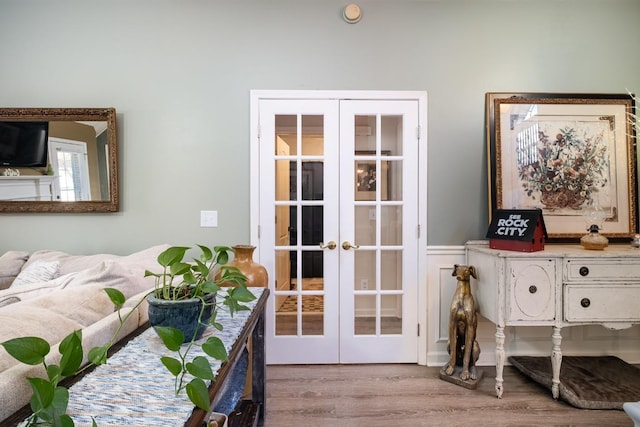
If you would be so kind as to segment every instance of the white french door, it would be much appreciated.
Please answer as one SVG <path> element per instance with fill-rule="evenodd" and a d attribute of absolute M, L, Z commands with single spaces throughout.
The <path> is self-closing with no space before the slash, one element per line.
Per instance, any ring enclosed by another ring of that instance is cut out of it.
<path fill-rule="evenodd" d="M 53 196 L 55 201 L 87 201 L 91 199 L 91 191 L 89 177 L 89 170 L 87 158 L 87 144 L 84 142 L 51 137 L 49 139 L 49 158 L 56 178 L 53 182 Z"/>
<path fill-rule="evenodd" d="M 259 205 L 257 242 L 259 261 L 268 268 L 271 294 L 267 308 L 267 363 L 416 363 L 418 358 L 418 295 L 420 192 L 419 180 L 420 104 L 419 99 L 293 99 L 259 98 L 253 107 L 259 124 L 258 149 L 254 159 L 259 177 L 252 190 Z"/>

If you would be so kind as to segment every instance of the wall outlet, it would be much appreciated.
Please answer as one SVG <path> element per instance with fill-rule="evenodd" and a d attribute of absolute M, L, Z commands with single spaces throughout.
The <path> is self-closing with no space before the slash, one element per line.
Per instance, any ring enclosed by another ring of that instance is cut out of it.
<path fill-rule="evenodd" d="M 366 290 L 369 289 L 368 283 L 368 279 L 361 279 L 360 285 L 360 289 L 362 290 Z"/>
<path fill-rule="evenodd" d="M 203 227 L 217 227 L 218 225 L 218 215 L 217 211 L 201 211 L 200 214 L 200 226 Z"/>

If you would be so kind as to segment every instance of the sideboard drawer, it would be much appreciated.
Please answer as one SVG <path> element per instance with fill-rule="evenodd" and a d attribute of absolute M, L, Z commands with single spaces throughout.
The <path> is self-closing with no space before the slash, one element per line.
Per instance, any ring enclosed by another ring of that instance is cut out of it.
<path fill-rule="evenodd" d="M 613 281 L 629 281 L 640 282 L 640 264 L 637 259 L 615 259 L 615 260 L 604 258 L 568 258 L 565 262 L 565 280 L 569 282 L 602 281 L 602 280 Z"/>
<path fill-rule="evenodd" d="M 640 284 L 631 285 L 613 284 L 585 285 L 578 285 L 566 284 L 564 288 L 564 319 L 569 322 L 630 322 L 640 320 L 640 312 L 638 308 L 640 300 Z"/>

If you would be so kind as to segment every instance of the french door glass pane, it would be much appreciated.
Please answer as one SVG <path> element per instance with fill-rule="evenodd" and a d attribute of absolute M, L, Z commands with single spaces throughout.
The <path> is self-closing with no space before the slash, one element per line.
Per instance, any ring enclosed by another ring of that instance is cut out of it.
<path fill-rule="evenodd" d="M 324 192 L 323 162 L 319 161 L 303 161 L 301 164 L 301 194 L 302 200 L 322 200 Z M 297 172 L 294 168 L 291 171 L 292 176 L 296 176 Z"/>
<path fill-rule="evenodd" d="M 376 150 L 376 136 L 377 130 L 376 115 L 368 115 L 366 116 L 355 116 L 355 128 L 354 130 L 355 142 L 354 146 L 356 155 L 358 152 L 367 151 L 371 152 Z"/>
<path fill-rule="evenodd" d="M 376 230 L 377 226 L 376 213 L 376 206 L 367 205 L 365 206 L 356 206 L 354 210 L 355 241 L 360 245 L 363 246 L 375 245 L 376 241 Z"/>
<path fill-rule="evenodd" d="M 381 118 L 381 148 L 382 152 L 392 156 L 400 156 L 403 154 L 402 145 L 403 138 L 402 136 L 403 116 L 382 115 Z"/>
<path fill-rule="evenodd" d="M 402 295 L 383 295 L 381 298 L 381 311 L 385 314 L 381 317 L 380 326 L 380 333 L 383 335 L 398 334 L 402 333 Z"/>
<path fill-rule="evenodd" d="M 381 206 L 381 245 L 402 245 L 402 206 Z"/>
<path fill-rule="evenodd" d="M 376 274 L 376 250 L 370 250 L 358 249 L 354 254 L 354 270 L 355 274 L 354 281 L 354 290 L 369 290 L 376 289 L 376 283 L 377 279 Z"/>
<path fill-rule="evenodd" d="M 380 262 L 381 288 L 383 290 L 402 290 L 402 262 L 403 254 L 402 250 L 381 250 Z"/>
<path fill-rule="evenodd" d="M 278 142 L 286 142 L 290 150 L 288 154 L 293 155 L 297 154 L 297 145 L 296 141 L 297 135 L 297 115 L 275 115 L 275 154 L 277 155 L 281 154 L 278 149 L 279 145 Z"/>
<path fill-rule="evenodd" d="M 324 117 L 321 115 L 304 115 L 301 117 L 302 125 L 302 155 L 307 156 L 320 156 L 324 154 L 324 141 L 323 137 L 324 129 Z"/>
<path fill-rule="evenodd" d="M 354 300 L 354 335 L 372 335 L 376 334 L 377 320 L 376 295 L 355 295 Z"/>
<path fill-rule="evenodd" d="M 388 188 L 386 196 L 383 200 L 394 201 L 402 201 L 403 188 L 402 175 L 403 160 L 391 160 L 382 162 L 387 166 L 386 174 L 382 178 L 387 181 L 385 187 Z"/>

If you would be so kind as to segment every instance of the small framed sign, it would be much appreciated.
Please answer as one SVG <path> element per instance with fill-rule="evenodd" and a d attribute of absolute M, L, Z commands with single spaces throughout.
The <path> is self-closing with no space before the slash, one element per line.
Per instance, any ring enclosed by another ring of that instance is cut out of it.
<path fill-rule="evenodd" d="M 486 237 L 490 239 L 490 248 L 497 249 L 503 249 L 524 252 L 531 252 L 543 250 L 545 241 L 548 237 L 541 209 L 499 209 L 495 211 Z"/>

